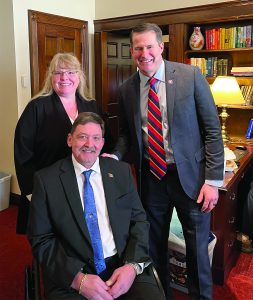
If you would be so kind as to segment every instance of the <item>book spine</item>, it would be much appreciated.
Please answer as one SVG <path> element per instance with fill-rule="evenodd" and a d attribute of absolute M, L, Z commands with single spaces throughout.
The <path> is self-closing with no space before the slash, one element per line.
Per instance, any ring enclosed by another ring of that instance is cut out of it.
<path fill-rule="evenodd" d="M 228 59 L 222 59 L 222 74 L 220 75 L 224 76 L 227 76 L 228 74 Z"/>
<path fill-rule="evenodd" d="M 229 48 L 229 28 L 226 28 L 225 31 L 225 35 L 224 48 L 227 49 Z"/>
<path fill-rule="evenodd" d="M 253 47 L 253 25 L 251 25 L 251 47 Z"/>
<path fill-rule="evenodd" d="M 247 25 L 246 28 L 246 47 L 251 47 L 251 37 L 252 33 L 251 30 L 251 28 L 252 30 L 251 25 Z"/>
<path fill-rule="evenodd" d="M 205 32 L 206 44 L 206 49 L 209 50 L 210 48 L 210 31 L 208 28 Z"/>
<path fill-rule="evenodd" d="M 217 75 L 217 60 L 218 58 L 217 57 L 213 57 L 213 77 L 216 77 Z"/>
<path fill-rule="evenodd" d="M 252 135 L 253 131 L 253 119 L 250 119 L 249 125 L 246 133 L 246 139 L 250 139 Z"/>
<path fill-rule="evenodd" d="M 206 74 L 207 77 L 211 77 L 213 76 L 212 65 L 212 58 L 210 57 L 208 57 L 206 63 L 207 76 Z"/>
<path fill-rule="evenodd" d="M 240 48 L 241 46 L 241 34 L 242 36 L 241 28 L 239 25 L 237 28 L 236 26 L 237 30 L 236 34 L 237 32 L 236 37 L 236 48 Z"/>
<path fill-rule="evenodd" d="M 219 76 L 224 75 L 222 73 L 222 69 L 223 59 L 218 59 L 217 62 L 217 76 Z"/>

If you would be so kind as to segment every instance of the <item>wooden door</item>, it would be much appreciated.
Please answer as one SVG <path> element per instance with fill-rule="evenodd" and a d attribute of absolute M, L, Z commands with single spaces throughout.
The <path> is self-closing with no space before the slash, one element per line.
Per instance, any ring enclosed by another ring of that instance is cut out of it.
<path fill-rule="evenodd" d="M 133 74 L 137 70 L 131 58 L 130 49 L 129 33 L 118 32 L 108 33 L 105 32 L 95 33 L 95 55 L 96 75 L 95 73 L 96 81 L 96 98 L 101 107 L 111 132 L 112 137 L 114 141 L 117 140 L 119 128 L 118 106 L 117 95 L 119 86 Z"/>
<path fill-rule="evenodd" d="M 34 95 L 40 91 L 43 85 L 46 71 L 51 60 L 54 55 L 59 52 L 67 52 L 74 53 L 78 58 L 82 64 L 84 71 L 88 77 L 88 22 L 65 17 L 48 14 L 35 11 L 29 10 L 29 24 L 30 46 L 31 74 L 32 95 Z"/>

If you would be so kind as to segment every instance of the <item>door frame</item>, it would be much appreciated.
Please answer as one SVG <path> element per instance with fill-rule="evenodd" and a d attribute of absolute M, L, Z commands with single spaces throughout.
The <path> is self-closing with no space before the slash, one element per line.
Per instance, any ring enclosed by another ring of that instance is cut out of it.
<path fill-rule="evenodd" d="M 107 32 L 97 32 L 99 33 L 95 33 L 94 37 L 95 47 L 95 70 L 96 68 L 95 77 L 95 83 L 96 83 L 95 87 L 96 101 L 97 101 L 99 106 L 102 110 L 103 112 L 107 111 L 107 106 L 104 104 L 108 102 L 108 95 L 107 88 L 108 84 L 107 63 Z"/>

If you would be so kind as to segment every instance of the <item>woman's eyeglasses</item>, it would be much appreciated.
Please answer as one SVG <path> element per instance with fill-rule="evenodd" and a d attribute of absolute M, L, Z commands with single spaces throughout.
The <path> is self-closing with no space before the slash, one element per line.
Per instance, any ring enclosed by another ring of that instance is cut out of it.
<path fill-rule="evenodd" d="M 78 71 L 74 70 L 70 70 L 66 71 L 54 71 L 52 72 L 53 76 L 58 77 L 63 76 L 65 73 L 68 77 L 72 77 L 75 76 Z"/>

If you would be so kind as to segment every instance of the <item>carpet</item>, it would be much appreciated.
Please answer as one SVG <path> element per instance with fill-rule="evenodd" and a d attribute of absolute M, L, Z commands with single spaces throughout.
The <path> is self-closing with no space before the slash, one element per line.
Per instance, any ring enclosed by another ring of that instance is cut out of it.
<path fill-rule="evenodd" d="M 24 235 L 16 235 L 16 226 L 17 210 L 17 206 L 10 206 L 9 208 L 0 212 L 0 234 L 1 238 L 0 245 L 0 300 L 24 300 L 24 276 L 25 266 L 30 264 L 32 255 L 29 243 Z"/>
<path fill-rule="evenodd" d="M 241 253 L 239 259 L 239 260 L 236 265 L 231 271 L 229 275 L 229 277 L 226 283 L 228 287 L 232 292 L 236 300 L 253 300 L 253 254 L 249 254 Z"/>
<path fill-rule="evenodd" d="M 31 260 L 32 256 L 30 246 L 25 235 L 16 235 L 17 206 L 13 205 L 7 209 L 0 212 L 0 234 L 1 238 L 0 243 L 0 300 L 24 300 L 24 271 L 26 266 L 31 264 Z M 213 300 L 253 300 L 253 254 L 247 254 L 241 253 L 235 267 L 231 271 L 226 284 L 223 286 L 214 285 L 213 290 Z M 173 290 L 174 300 L 188 300 L 188 295 L 176 290 Z"/>

